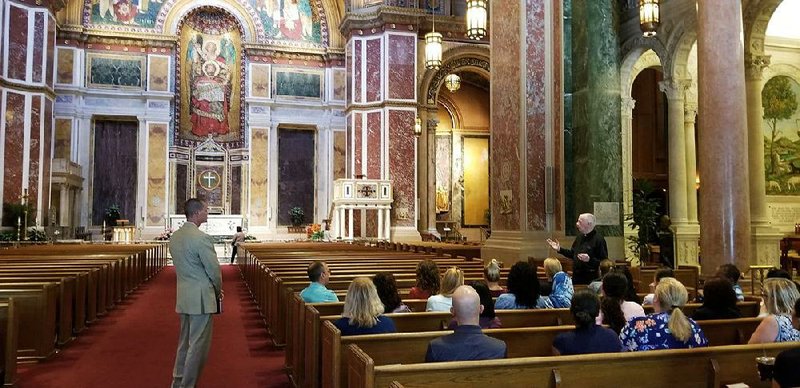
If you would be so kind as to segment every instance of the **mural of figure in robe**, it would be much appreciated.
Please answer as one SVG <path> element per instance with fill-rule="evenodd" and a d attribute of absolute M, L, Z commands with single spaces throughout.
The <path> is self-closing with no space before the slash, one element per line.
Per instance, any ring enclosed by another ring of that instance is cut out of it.
<path fill-rule="evenodd" d="M 192 133 L 197 136 L 216 135 L 226 135 L 230 130 L 228 123 L 228 117 L 230 110 L 231 86 L 231 66 L 235 65 L 236 53 L 232 43 L 224 36 L 218 40 L 206 39 L 200 34 L 196 34 L 187 51 L 187 62 L 191 64 L 190 82 L 191 88 L 190 110 L 191 114 Z"/>
<path fill-rule="evenodd" d="M 321 28 L 319 18 L 310 0 L 250 0 L 264 23 L 268 37 L 280 40 L 304 41 L 315 43 L 321 43 Z"/>

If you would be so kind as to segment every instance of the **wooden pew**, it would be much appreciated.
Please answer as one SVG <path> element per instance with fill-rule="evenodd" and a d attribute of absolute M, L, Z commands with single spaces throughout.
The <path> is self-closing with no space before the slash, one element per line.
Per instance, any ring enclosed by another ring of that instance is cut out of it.
<path fill-rule="evenodd" d="M 586 387 L 609 388 L 639 384 L 654 388 L 697 387 L 719 387 L 724 384 L 742 382 L 752 387 L 769 387 L 771 383 L 759 381 L 755 358 L 762 355 L 776 356 L 780 351 L 799 347 L 799 343 L 778 343 L 761 345 L 735 345 L 688 349 L 549 357 L 531 357 L 497 360 L 448 362 L 437 363 L 375 366 L 372 356 L 353 344 L 347 346 L 348 388 L 386 387 L 396 381 L 406 387 L 429 387 L 433 382 L 438 387 L 489 386 L 500 383 L 505 387 Z"/>
<path fill-rule="evenodd" d="M 15 307 L 14 298 L 10 298 L 0 300 L 0 368 L 2 368 L 3 380 L 3 386 L 14 386 L 17 379 L 17 354 L 19 323 L 19 318 Z"/>
<path fill-rule="evenodd" d="M 340 331 L 328 320 L 323 323 L 321 336 L 323 358 L 322 362 L 321 381 L 323 387 L 346 387 L 345 360 L 341 351 L 351 344 L 355 344 L 372 357 L 374 365 L 403 364 L 423 363 L 428 343 L 435 338 L 451 333 L 453 331 L 405 333 L 351 336 L 342 337 Z M 487 329 L 483 331 L 487 335 L 502 340 L 507 344 L 508 358 L 531 357 L 543 357 L 552 355 L 552 343 L 557 335 L 575 329 L 570 325 L 547 327 Z M 710 343 L 715 346 L 746 344 L 753 332 L 760 322 L 761 318 L 743 318 L 741 319 L 700 321 L 699 323 Z"/>
<path fill-rule="evenodd" d="M 45 283 L 38 289 L 12 289 L 0 288 L 0 298 L 13 298 L 19 321 L 18 345 L 17 358 L 23 360 L 29 360 L 42 359 L 50 356 L 55 352 L 56 336 L 56 319 L 57 287 L 55 283 Z"/>

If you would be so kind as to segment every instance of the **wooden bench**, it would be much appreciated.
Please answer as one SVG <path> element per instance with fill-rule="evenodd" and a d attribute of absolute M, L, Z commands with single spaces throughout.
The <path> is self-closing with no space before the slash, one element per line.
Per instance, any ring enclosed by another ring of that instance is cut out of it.
<path fill-rule="evenodd" d="M 777 343 L 779 344 L 718 346 L 705 348 L 547 357 L 528 357 L 512 359 L 376 366 L 371 355 L 352 343 L 347 347 L 348 388 L 386 387 L 396 382 L 405 387 L 430 387 L 434 382 L 437 387 L 491 386 L 498 383 L 505 387 L 580 387 L 584 386 L 608 388 L 637 384 L 653 388 L 696 387 L 719 387 L 724 384 L 743 382 L 751 387 L 769 387 L 771 383 L 759 381 L 755 358 L 762 355 L 774 356 L 781 351 L 799 347 L 799 343 Z"/>
<path fill-rule="evenodd" d="M 0 288 L 0 298 L 4 299 L 13 298 L 15 307 L 19 322 L 18 344 L 17 358 L 23 360 L 34 360 L 46 358 L 54 353 L 57 338 L 56 333 L 56 321 L 57 287 L 56 283 L 45 283 L 37 289 L 10 289 Z"/>
<path fill-rule="evenodd" d="M 0 299 L 0 368 L 2 368 L 3 381 L 3 385 L 9 387 L 13 387 L 17 379 L 17 353 L 19 326 L 19 318 L 15 306 L 14 298 L 7 299 Z"/>

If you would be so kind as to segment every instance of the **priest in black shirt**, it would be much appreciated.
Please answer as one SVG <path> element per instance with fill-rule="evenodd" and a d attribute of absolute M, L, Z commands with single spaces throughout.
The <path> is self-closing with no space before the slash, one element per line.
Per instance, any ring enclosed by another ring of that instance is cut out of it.
<path fill-rule="evenodd" d="M 573 260 L 573 284 L 588 284 L 597 278 L 599 265 L 600 261 L 608 258 L 608 251 L 606 242 L 603 236 L 594 229 L 595 225 L 595 218 L 593 214 L 589 213 L 584 213 L 579 216 L 576 225 L 578 233 L 572 245 L 571 249 L 562 248 L 560 244 L 557 240 L 549 239 L 546 240 L 550 247 L 555 250 L 560 254 Z"/>

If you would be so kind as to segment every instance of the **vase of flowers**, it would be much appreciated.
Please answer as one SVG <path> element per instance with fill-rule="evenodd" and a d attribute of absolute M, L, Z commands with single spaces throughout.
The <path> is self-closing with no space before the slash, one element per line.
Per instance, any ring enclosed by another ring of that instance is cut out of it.
<path fill-rule="evenodd" d="M 320 224 L 316 223 L 309 225 L 306 229 L 307 238 L 313 241 L 322 241 L 324 238 L 324 232 L 322 229 Z"/>

